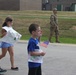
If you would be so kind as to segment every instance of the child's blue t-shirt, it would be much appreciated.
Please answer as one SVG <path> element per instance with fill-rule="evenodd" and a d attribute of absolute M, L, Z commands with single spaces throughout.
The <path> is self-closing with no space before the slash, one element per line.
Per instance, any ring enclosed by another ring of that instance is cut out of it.
<path fill-rule="evenodd" d="M 40 50 L 39 46 L 39 42 L 38 39 L 30 38 L 28 44 L 27 51 L 28 49 L 28 54 L 29 56 L 29 52 L 38 51 Z M 33 58 L 31 58 L 33 61 L 28 60 L 28 65 L 30 68 L 37 67 L 41 65 L 42 64 L 38 62 L 34 62 Z M 37 57 L 36 55 L 36 59 L 39 59 Z M 35 59 L 35 56 L 31 56 L 34 57 Z M 38 57 L 39 57 L 39 56 L 38 55 Z"/>

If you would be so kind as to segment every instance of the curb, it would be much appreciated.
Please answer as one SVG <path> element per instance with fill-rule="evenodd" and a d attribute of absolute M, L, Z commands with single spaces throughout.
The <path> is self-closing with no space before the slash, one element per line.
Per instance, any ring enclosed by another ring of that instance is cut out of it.
<path fill-rule="evenodd" d="M 51 45 L 55 45 L 66 46 L 76 46 L 76 44 L 70 44 L 58 43 L 48 43 Z M 28 43 L 28 40 L 19 40 L 18 43 Z"/>

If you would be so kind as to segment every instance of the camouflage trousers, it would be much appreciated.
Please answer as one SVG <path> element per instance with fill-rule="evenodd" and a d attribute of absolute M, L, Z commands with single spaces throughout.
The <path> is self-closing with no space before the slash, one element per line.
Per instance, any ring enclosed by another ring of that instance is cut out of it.
<path fill-rule="evenodd" d="M 59 31 L 58 27 L 54 26 L 51 26 L 50 29 L 49 41 L 51 42 L 52 37 L 55 32 L 55 38 L 57 43 L 59 43 Z"/>
<path fill-rule="evenodd" d="M 59 34 L 59 28 L 55 26 L 51 26 L 50 29 L 50 35 L 53 35 L 55 32 L 55 36 L 58 36 Z"/>

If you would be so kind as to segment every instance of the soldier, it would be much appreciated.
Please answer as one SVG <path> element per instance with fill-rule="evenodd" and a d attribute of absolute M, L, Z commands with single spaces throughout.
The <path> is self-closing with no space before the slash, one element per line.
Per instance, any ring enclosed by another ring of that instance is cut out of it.
<path fill-rule="evenodd" d="M 57 9 L 55 8 L 53 9 L 53 13 L 50 18 L 50 31 L 49 42 L 51 42 L 52 37 L 55 31 L 55 36 L 57 44 L 58 43 L 60 43 L 58 39 L 59 35 L 59 33 L 58 22 L 57 13 Z"/>

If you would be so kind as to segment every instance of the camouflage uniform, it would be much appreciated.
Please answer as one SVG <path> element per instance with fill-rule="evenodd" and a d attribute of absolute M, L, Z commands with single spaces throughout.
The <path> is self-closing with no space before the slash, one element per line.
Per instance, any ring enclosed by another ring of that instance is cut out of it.
<path fill-rule="evenodd" d="M 50 18 L 50 33 L 49 40 L 51 43 L 51 39 L 55 31 L 55 34 L 56 42 L 60 42 L 58 40 L 59 33 L 58 22 L 58 20 L 57 15 L 52 14 Z"/>

